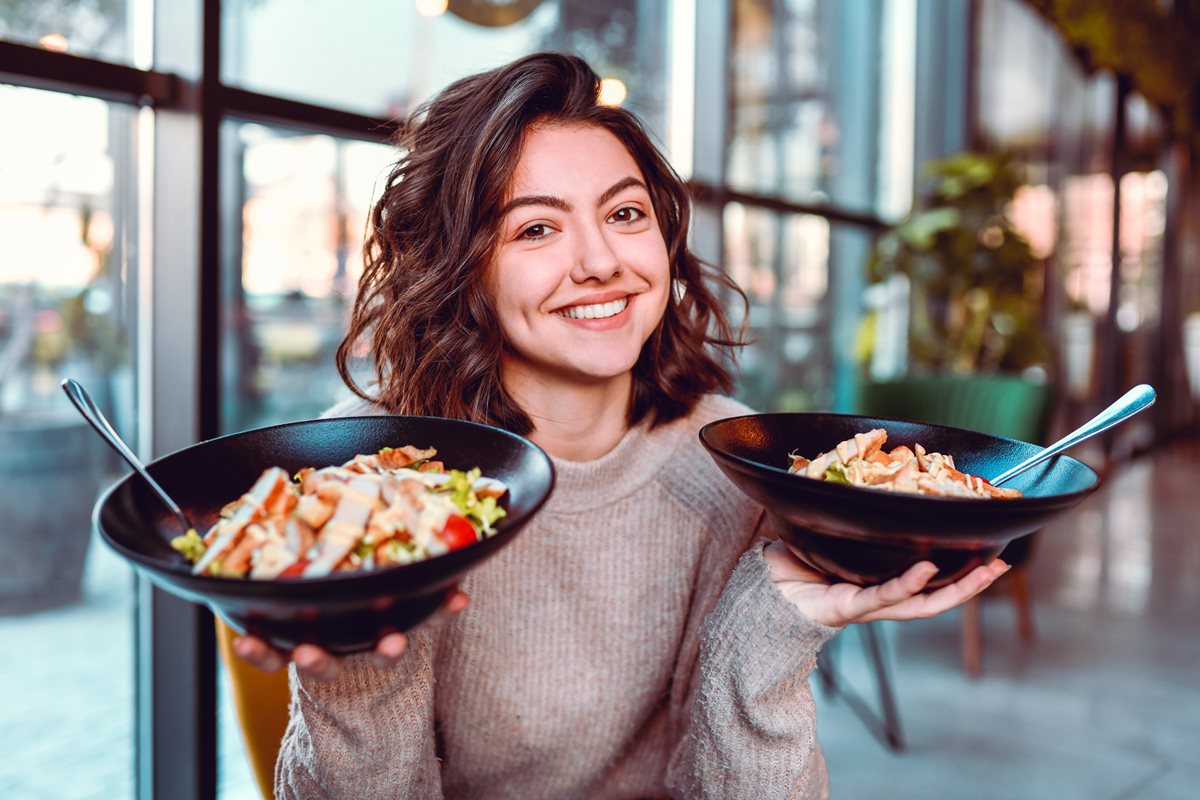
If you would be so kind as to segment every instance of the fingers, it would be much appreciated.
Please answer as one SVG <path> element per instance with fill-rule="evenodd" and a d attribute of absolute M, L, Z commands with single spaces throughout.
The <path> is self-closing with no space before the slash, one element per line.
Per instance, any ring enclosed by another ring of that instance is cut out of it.
<path fill-rule="evenodd" d="M 372 661 L 378 666 L 384 668 L 390 668 L 395 666 L 408 648 L 408 638 L 402 633 L 392 633 L 381 638 L 372 654 Z M 440 607 L 424 624 L 437 625 L 465 609 L 469 604 L 469 596 L 455 588 L 449 594 Z"/>
<path fill-rule="evenodd" d="M 978 567 L 959 581 L 941 588 L 925 596 L 924 600 L 934 614 L 947 610 L 968 600 L 982 592 L 1011 567 L 997 558 L 992 563 Z"/>
<path fill-rule="evenodd" d="M 963 603 L 982 592 L 1009 569 L 1009 565 L 999 559 L 976 568 L 958 581 L 926 594 L 915 594 L 890 605 L 880 606 L 863 614 L 857 621 L 892 620 L 914 619 L 935 616 Z M 900 581 L 906 577 L 907 573 L 896 580 Z"/>
<path fill-rule="evenodd" d="M 443 609 L 449 614 L 457 614 L 466 608 L 469 604 L 469 596 L 459 590 L 455 589 L 449 595 L 443 605 Z"/>
<path fill-rule="evenodd" d="M 233 651 L 238 657 L 265 672 L 276 672 L 287 664 L 287 656 L 271 647 L 264 640 L 251 636 L 235 637 L 233 644 Z"/>
<path fill-rule="evenodd" d="M 292 651 L 291 658 L 303 677 L 320 682 L 326 682 L 334 680 L 342 674 L 343 668 L 342 660 L 334 656 L 324 649 L 312 644 L 300 644 Z"/>
<path fill-rule="evenodd" d="M 459 613 L 469 605 L 469 596 L 457 589 L 453 589 L 442 604 L 426 621 L 420 624 L 435 627 L 440 625 L 452 618 L 455 614 Z"/>
<path fill-rule="evenodd" d="M 882 584 L 869 587 L 848 595 L 845 605 L 841 610 L 842 615 L 850 621 L 864 621 L 875 618 L 873 615 L 884 609 L 891 609 L 915 599 L 937 572 L 937 568 L 932 562 L 922 561 L 912 566 L 901 575 Z"/>
<path fill-rule="evenodd" d="M 344 672 L 344 660 L 313 644 L 299 644 L 289 655 L 271 647 L 263 640 L 253 636 L 243 636 L 234 641 L 233 648 L 236 655 L 261 670 L 271 672 L 281 669 L 291 660 L 304 678 L 322 682 L 333 681 Z M 395 667 L 408 648 L 408 639 L 405 634 L 397 632 L 388 634 L 380 638 L 370 656 L 373 663 L 382 668 Z M 464 610 L 469 604 L 469 596 L 456 589 L 451 591 L 437 612 L 430 618 L 429 623 L 437 624 Z"/>
<path fill-rule="evenodd" d="M 407 637 L 401 633 L 393 633 L 384 636 L 380 639 L 371 655 L 373 663 L 382 668 L 390 668 L 396 666 L 402 656 L 407 649 L 408 643 Z"/>
<path fill-rule="evenodd" d="M 938 571 L 938 567 L 929 561 L 922 561 L 912 566 L 900 576 L 874 588 L 877 592 L 875 599 L 878 608 L 893 605 L 905 601 L 921 592 Z"/>

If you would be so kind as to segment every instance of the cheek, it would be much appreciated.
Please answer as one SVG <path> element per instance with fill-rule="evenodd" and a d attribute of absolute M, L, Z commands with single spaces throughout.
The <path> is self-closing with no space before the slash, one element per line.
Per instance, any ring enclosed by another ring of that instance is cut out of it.
<path fill-rule="evenodd" d="M 503 262 L 492 269 L 490 282 L 492 303 L 502 330 L 510 340 L 523 329 L 527 327 L 540 316 L 542 307 L 552 288 L 533 262 Z"/>

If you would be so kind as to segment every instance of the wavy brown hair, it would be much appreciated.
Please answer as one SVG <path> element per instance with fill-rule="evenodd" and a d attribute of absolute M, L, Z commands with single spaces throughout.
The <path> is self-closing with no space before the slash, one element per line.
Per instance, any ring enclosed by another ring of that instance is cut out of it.
<path fill-rule="evenodd" d="M 487 273 L 499 242 L 499 216 L 529 128 L 535 123 L 599 126 L 621 140 L 641 170 L 667 248 L 674 287 L 664 317 L 645 345 L 633 370 L 633 391 L 627 419 L 631 426 L 648 417 L 652 427 L 686 415 L 704 393 L 733 388 L 726 357 L 737 344 L 713 286 L 722 285 L 746 301 L 743 293 L 724 273 L 702 264 L 687 248 L 691 201 L 684 184 L 660 154 L 637 118 L 626 110 L 598 105 L 599 76 L 582 60 L 569 54 L 539 53 L 452 84 L 416 112 L 396 135 L 401 153 L 372 212 L 364 256 L 365 265 L 347 334 L 336 352 L 341 377 L 356 395 L 380 403 L 392 413 L 453 417 L 492 424 L 523 435 L 533 431 L 532 421 L 505 389 L 501 380 L 501 357 L 506 345 L 488 289 Z M 351 376 L 351 362 L 360 344 L 367 344 L 374 361 L 376 384 L 369 395 Z"/>

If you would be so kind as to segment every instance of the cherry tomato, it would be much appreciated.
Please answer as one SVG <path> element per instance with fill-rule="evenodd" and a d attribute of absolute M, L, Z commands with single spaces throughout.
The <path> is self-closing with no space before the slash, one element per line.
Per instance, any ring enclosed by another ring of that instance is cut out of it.
<path fill-rule="evenodd" d="M 438 538 L 451 550 L 455 550 L 476 542 L 478 538 L 474 528 L 465 517 L 453 515 L 448 518 L 443 530 L 438 534 Z"/>
<path fill-rule="evenodd" d="M 295 578 L 302 577 L 303 572 L 310 562 L 308 559 L 299 559 L 289 566 L 280 573 L 278 577 L 283 578 Z"/>

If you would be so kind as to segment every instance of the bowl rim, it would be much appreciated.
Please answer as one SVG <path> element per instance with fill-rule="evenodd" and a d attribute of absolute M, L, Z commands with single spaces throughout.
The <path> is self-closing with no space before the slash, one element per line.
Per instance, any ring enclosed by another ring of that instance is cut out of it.
<path fill-rule="evenodd" d="M 830 492 L 834 495 L 850 493 L 865 498 L 890 498 L 888 502 L 899 502 L 917 505 L 932 503 L 957 508 L 976 507 L 982 501 L 992 502 L 993 498 L 950 497 L 912 493 L 893 492 L 808 478 L 775 466 L 726 451 L 709 440 L 709 431 L 720 425 L 744 419 L 814 417 L 874 420 L 886 423 L 930 426 L 977 435 L 1028 446 L 1037 446 L 1018 440 L 962 427 L 911 420 L 834 412 L 754 412 L 717 419 L 702 426 L 698 433 L 702 445 L 713 455 L 754 471 L 766 469 L 771 477 L 805 481 L 804 489 L 819 492 Z M 1002 500 L 1004 506 L 1020 508 L 1083 498 L 1097 489 L 1101 482 L 1098 473 L 1086 463 L 1065 454 L 1059 454 L 1049 461 L 1065 459 L 1082 467 L 1091 478 L 1090 485 L 1077 491 L 1036 496 L 1026 496 Z"/>
<path fill-rule="evenodd" d="M 492 536 L 453 551 L 406 564 L 396 564 L 370 570 L 346 570 L 312 578 L 284 578 L 258 579 L 193 573 L 187 566 L 147 555 L 129 548 L 112 537 L 100 522 L 101 512 L 111 496 L 133 480 L 141 477 L 131 470 L 113 483 L 96 498 L 91 515 L 92 525 L 107 546 L 117 551 L 121 556 L 158 575 L 203 581 L 218 591 L 218 587 L 275 586 L 301 587 L 340 586 L 369 577 L 381 577 L 399 572 L 405 568 L 425 564 L 484 545 L 507 533 L 505 529 L 498 529 Z M 502 428 L 484 423 L 429 415 L 369 414 L 350 416 L 322 417 L 263 426 L 225 434 L 181 447 L 145 463 L 147 468 L 202 446 L 246 435 L 318 423 L 397 418 L 419 421 L 433 420 L 470 426 L 500 433 L 529 447 L 540 457 L 548 468 L 549 480 L 546 492 L 527 513 L 530 518 L 543 507 L 555 490 L 557 475 L 553 461 L 545 450 L 527 438 Z"/>

